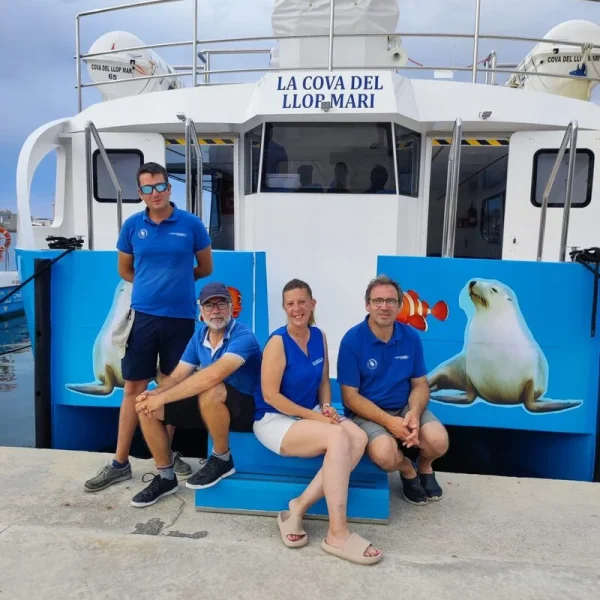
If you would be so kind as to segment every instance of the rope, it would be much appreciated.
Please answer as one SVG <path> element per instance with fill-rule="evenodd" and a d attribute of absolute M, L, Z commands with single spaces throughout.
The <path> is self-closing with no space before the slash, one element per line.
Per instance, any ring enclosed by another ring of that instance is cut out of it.
<path fill-rule="evenodd" d="M 600 277 L 600 248 L 596 247 L 592 247 L 590 248 L 581 250 L 577 249 L 570 251 L 570 257 L 574 262 L 578 262 L 594 274 L 594 283 L 592 303 L 591 328 L 591 336 L 595 337 L 596 330 L 598 294 L 598 284 Z M 594 264 L 594 269 L 589 265 Z"/>
<path fill-rule="evenodd" d="M 31 344 L 27 344 L 27 345 L 1 352 L 0 353 L 0 357 L 10 354 L 19 352 L 31 347 L 32 346 Z"/>
<path fill-rule="evenodd" d="M 24 281 L 10 292 L 4 297 L 0 300 L 0 304 L 5 302 L 13 295 L 17 292 L 21 290 L 24 286 L 55 263 L 62 258 L 76 249 L 77 244 L 70 244 L 67 250 L 52 260 L 47 264 Z M 53 245 L 56 247 L 56 244 Z"/>

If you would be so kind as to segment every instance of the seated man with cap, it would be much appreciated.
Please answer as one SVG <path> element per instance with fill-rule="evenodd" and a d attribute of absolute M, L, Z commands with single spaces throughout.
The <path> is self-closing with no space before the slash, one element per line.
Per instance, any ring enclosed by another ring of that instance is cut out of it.
<path fill-rule="evenodd" d="M 143 507 L 153 504 L 160 498 L 177 492 L 179 488 L 174 472 L 166 424 L 189 428 L 207 428 L 213 440 L 213 453 L 186 482 L 186 486 L 195 490 L 213 486 L 222 479 L 236 473 L 228 442 L 228 430 L 252 432 L 254 413 L 253 391 L 260 381 L 261 361 L 261 348 L 252 330 L 232 317 L 232 300 L 228 288 L 220 283 L 209 283 L 202 290 L 198 300 L 202 322 L 187 345 L 178 365 L 169 377 L 165 378 L 155 390 L 142 392 L 135 401 L 143 435 L 155 461 L 158 472 L 147 487 L 132 498 L 132 506 Z"/>

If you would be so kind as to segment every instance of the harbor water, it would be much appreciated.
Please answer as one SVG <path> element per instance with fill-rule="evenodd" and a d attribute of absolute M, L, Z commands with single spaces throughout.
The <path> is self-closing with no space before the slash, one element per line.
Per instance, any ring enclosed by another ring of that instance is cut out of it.
<path fill-rule="evenodd" d="M 0 446 L 12 446 L 31 447 L 35 446 L 34 405 L 34 364 L 29 335 L 24 314 L 16 317 L 0 320 Z M 17 233 L 11 233 L 12 243 L 8 250 L 9 258 L 8 264 L 11 271 L 16 269 L 15 250 L 17 239 Z"/>

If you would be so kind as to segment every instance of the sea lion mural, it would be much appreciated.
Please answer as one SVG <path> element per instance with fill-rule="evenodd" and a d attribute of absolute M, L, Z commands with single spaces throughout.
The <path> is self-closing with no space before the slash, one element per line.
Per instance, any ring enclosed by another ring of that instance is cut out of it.
<path fill-rule="evenodd" d="M 111 307 L 101 329 L 96 338 L 92 351 L 93 363 L 94 382 L 83 384 L 66 384 L 67 389 L 80 393 L 97 396 L 106 396 L 112 394 L 115 388 L 124 388 L 124 382 L 121 367 L 121 357 L 118 348 L 113 345 L 112 338 L 113 331 L 123 320 L 130 309 L 132 286 L 130 282 L 121 280 L 116 287 Z"/>
<path fill-rule="evenodd" d="M 132 283 L 121 280 L 116 287 L 111 307 L 105 320 L 97 336 L 92 350 L 93 362 L 93 370 L 95 381 L 83 384 L 66 384 L 66 388 L 77 393 L 96 396 L 107 396 L 112 394 L 115 389 L 124 387 L 124 381 L 121 366 L 123 349 L 113 345 L 113 332 L 121 326 L 131 306 Z M 236 319 L 242 309 L 242 295 L 236 288 L 228 286 L 232 299 L 232 317 Z M 159 383 L 161 374 L 157 359 L 157 372 L 154 382 Z"/>
<path fill-rule="evenodd" d="M 432 400 L 459 405 L 470 405 L 478 398 L 491 404 L 506 406 L 523 405 L 530 413 L 550 413 L 574 408 L 582 405 L 582 400 L 571 400 L 559 401 L 542 398 L 547 391 L 549 372 L 547 360 L 528 327 L 520 311 L 516 295 L 509 287 L 497 281 L 474 279 L 466 284 L 459 297 L 459 304 L 468 316 L 463 351 L 436 367 L 428 376 Z M 443 390 L 464 392 L 460 394 L 438 393 Z"/>

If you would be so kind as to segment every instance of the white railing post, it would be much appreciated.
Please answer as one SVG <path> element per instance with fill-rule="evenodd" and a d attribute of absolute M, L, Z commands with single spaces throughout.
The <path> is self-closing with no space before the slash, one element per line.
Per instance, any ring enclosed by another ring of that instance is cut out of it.
<path fill-rule="evenodd" d="M 578 126 L 578 122 L 574 119 L 568 126 L 566 130 L 549 178 L 542 197 L 537 253 L 536 260 L 542 261 L 547 212 L 550 194 L 560 167 L 561 162 L 565 154 L 567 146 L 570 141 L 570 147 L 566 187 L 565 200 L 563 210 L 563 217 L 559 257 L 560 262 L 564 262 L 565 258 L 571 203 L 573 179 L 576 156 L 576 149 Z"/>
<path fill-rule="evenodd" d="M 442 257 L 452 257 L 454 253 L 456 223 L 458 192 L 458 185 L 461 155 L 462 135 L 462 118 L 457 118 L 453 130 L 452 140 L 449 153 L 448 164 L 447 184 L 445 202 L 442 244 Z"/>

